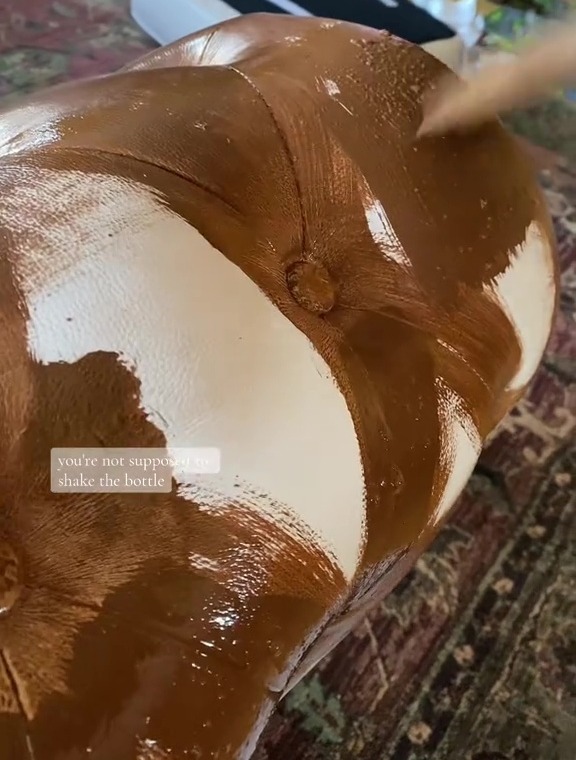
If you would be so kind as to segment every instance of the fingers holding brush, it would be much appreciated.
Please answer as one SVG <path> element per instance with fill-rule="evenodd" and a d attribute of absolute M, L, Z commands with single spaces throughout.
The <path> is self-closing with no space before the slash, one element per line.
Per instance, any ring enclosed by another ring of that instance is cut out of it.
<path fill-rule="evenodd" d="M 466 82 L 451 72 L 440 78 L 425 94 L 422 105 L 423 111 L 423 119 L 417 133 L 417 137 L 437 136 L 447 132 L 464 130 L 474 124 L 474 92 L 470 93 L 470 88 Z"/>
<path fill-rule="evenodd" d="M 465 82 L 453 75 L 443 76 L 426 95 L 423 104 L 423 121 L 417 133 L 419 137 L 436 135 L 473 128 L 503 112 L 547 96 L 552 89 L 576 80 L 576 24 L 571 24 L 561 30 L 542 38 L 537 42 L 528 47 L 510 62 L 489 65 Z"/>

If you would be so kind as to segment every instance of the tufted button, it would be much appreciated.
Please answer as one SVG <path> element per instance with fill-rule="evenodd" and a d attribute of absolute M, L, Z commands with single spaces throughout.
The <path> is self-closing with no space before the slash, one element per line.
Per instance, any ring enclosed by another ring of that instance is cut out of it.
<path fill-rule="evenodd" d="M 21 573 L 20 561 L 11 546 L 7 541 L 0 539 L 0 617 L 8 614 L 18 599 L 22 590 Z"/>
<path fill-rule="evenodd" d="M 334 307 L 336 299 L 336 288 L 330 274 L 322 264 L 306 261 L 297 261 L 289 266 L 286 272 L 286 279 L 289 292 L 297 303 L 306 310 L 323 315 L 328 312 Z"/>

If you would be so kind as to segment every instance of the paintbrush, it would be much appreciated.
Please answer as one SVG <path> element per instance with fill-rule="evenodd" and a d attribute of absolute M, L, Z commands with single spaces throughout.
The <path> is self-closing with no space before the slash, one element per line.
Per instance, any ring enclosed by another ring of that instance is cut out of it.
<path fill-rule="evenodd" d="M 423 106 L 424 117 L 417 136 L 430 136 L 471 129 L 504 112 L 546 97 L 553 89 L 576 81 L 576 24 L 572 24 L 547 35 L 525 48 L 510 62 L 489 65 L 465 81 L 449 74 L 435 84 L 424 99 Z"/>

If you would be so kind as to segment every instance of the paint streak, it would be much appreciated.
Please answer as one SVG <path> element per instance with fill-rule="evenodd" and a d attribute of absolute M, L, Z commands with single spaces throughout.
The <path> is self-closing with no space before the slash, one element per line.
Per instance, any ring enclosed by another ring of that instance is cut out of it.
<path fill-rule="evenodd" d="M 538 224 L 533 222 L 527 229 L 524 243 L 516 247 L 511 255 L 509 267 L 485 287 L 485 292 L 496 300 L 512 323 L 521 345 L 522 355 L 520 366 L 508 387 L 512 392 L 522 389 L 530 380 L 538 367 L 549 337 L 555 310 L 556 294 L 555 273 L 548 242 Z"/>
<path fill-rule="evenodd" d="M 364 197 L 364 206 L 366 218 L 370 231 L 376 243 L 381 249 L 384 255 L 404 267 L 409 267 L 410 263 L 392 226 L 381 203 L 377 200 L 367 188 L 366 194 Z"/>
<path fill-rule="evenodd" d="M 462 401 L 455 393 L 441 378 L 436 378 L 436 386 L 439 398 L 439 412 L 442 424 L 442 446 L 440 462 L 440 468 L 443 484 L 442 493 L 434 513 L 434 522 L 438 523 L 444 519 L 454 505 L 471 475 L 480 454 L 482 442 L 477 429 L 463 407 Z"/>

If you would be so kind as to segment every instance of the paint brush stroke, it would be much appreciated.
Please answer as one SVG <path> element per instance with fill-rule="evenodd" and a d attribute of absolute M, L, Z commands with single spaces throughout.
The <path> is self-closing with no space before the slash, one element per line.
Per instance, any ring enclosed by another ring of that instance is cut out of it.
<path fill-rule="evenodd" d="M 549 242 L 542 232 L 538 223 L 534 221 L 527 229 L 524 243 L 516 247 L 510 256 L 510 266 L 495 278 L 491 284 L 485 286 L 485 293 L 499 304 L 514 327 L 522 350 L 521 362 L 514 377 L 508 386 L 508 390 L 515 391 L 522 389 L 530 380 L 538 367 L 547 343 L 554 315 L 556 298 L 555 276 Z"/>
<path fill-rule="evenodd" d="M 435 383 L 438 395 L 438 407 L 441 424 L 442 445 L 439 466 L 440 482 L 443 486 L 442 493 L 434 512 L 433 521 L 436 525 L 447 515 L 460 495 L 472 473 L 481 451 L 481 438 L 473 422 L 464 409 L 462 401 L 456 393 L 439 377 Z"/>

